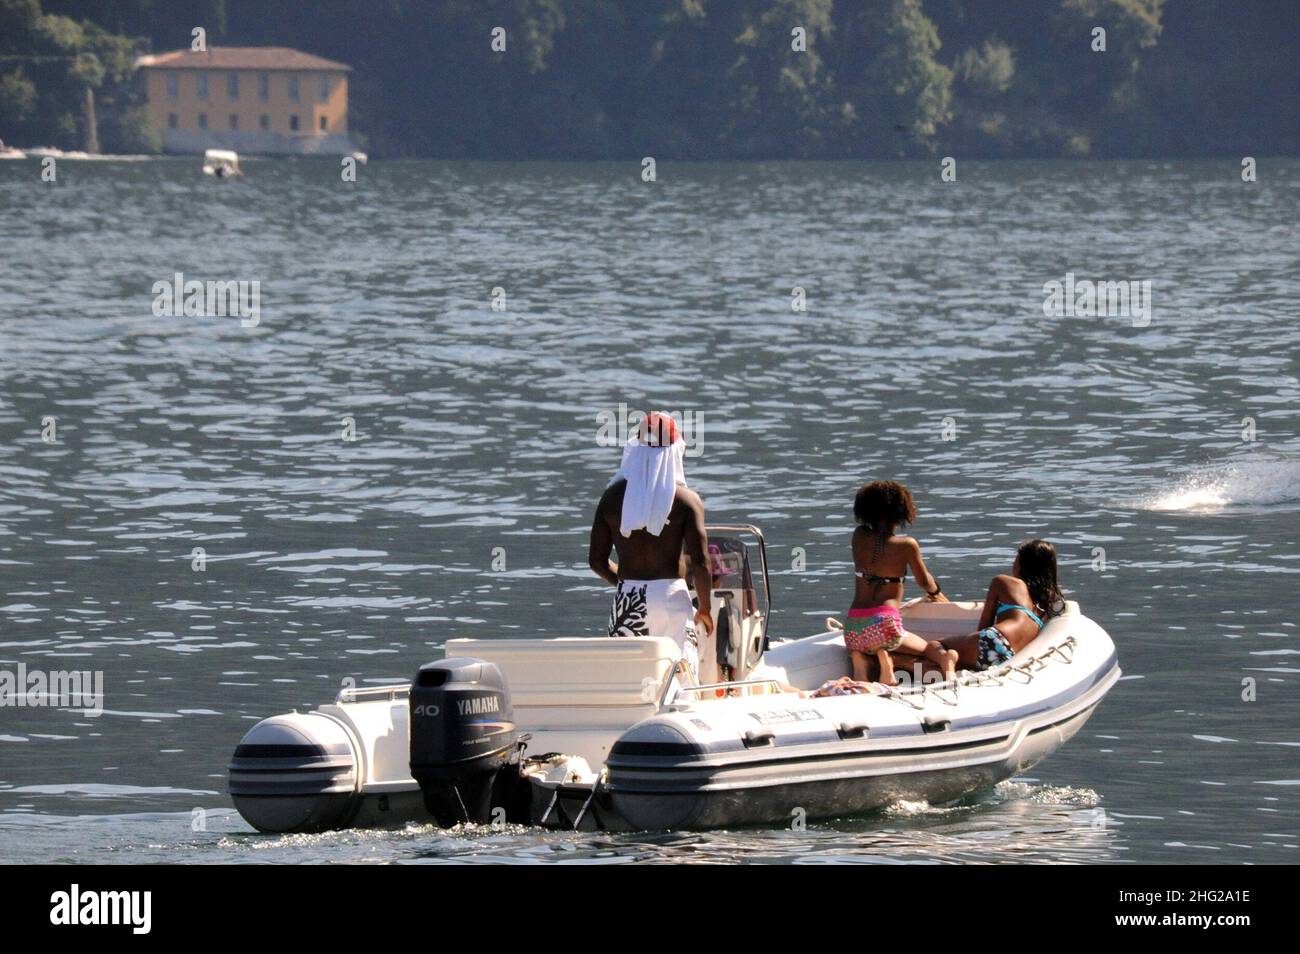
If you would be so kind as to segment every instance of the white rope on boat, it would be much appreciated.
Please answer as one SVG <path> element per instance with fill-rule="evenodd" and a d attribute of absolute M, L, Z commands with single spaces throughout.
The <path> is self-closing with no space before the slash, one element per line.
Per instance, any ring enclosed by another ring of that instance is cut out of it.
<path fill-rule="evenodd" d="M 1072 664 L 1078 643 L 1074 636 L 1070 636 L 1041 654 L 996 669 L 980 671 L 963 670 L 953 679 L 943 683 L 914 685 L 905 688 L 887 687 L 880 694 L 882 698 L 889 698 L 906 704 L 918 711 L 927 707 L 924 699 L 918 704 L 909 697 L 922 696 L 928 691 L 942 703 L 952 706 L 960 705 L 958 688 L 977 688 L 988 685 L 1000 687 L 1006 684 L 1006 679 L 1016 677 L 1015 681 L 1021 685 L 1027 685 L 1055 658 L 1066 664 Z M 951 701 L 941 693 L 951 693 Z"/>
<path fill-rule="evenodd" d="M 1063 663 L 1068 665 L 1073 663 L 1074 659 L 1074 651 L 1077 647 L 1077 640 L 1072 636 L 1065 641 L 1053 647 L 1040 657 L 1044 659 L 1054 655 L 1059 657 Z"/>
<path fill-rule="evenodd" d="M 1024 676 L 1025 678 L 1022 685 L 1027 685 L 1033 681 L 1034 677 L 1034 673 L 1027 668 L 1029 662 L 1020 666 L 1008 667 L 1005 672 L 1006 676 Z"/>
<path fill-rule="evenodd" d="M 909 691 L 901 691 L 894 687 L 885 687 L 885 691 L 880 694 L 882 698 L 893 699 L 903 703 L 918 711 L 923 711 L 926 707 L 924 702 L 917 704 L 913 702 L 909 697 L 918 693 L 916 689 Z"/>
<path fill-rule="evenodd" d="M 961 701 L 958 689 L 963 688 L 977 688 L 990 685 L 1000 687 L 1006 684 L 1006 679 L 1017 677 L 1018 684 L 1027 685 L 1033 681 L 1035 674 L 1046 668 L 1053 656 L 1066 664 L 1072 664 L 1077 641 L 1073 635 L 1063 641 L 1037 656 L 1030 657 L 1015 664 L 1009 663 L 996 669 L 978 671 L 962 670 L 952 679 L 942 683 L 913 685 L 903 688 L 881 685 L 877 696 L 906 704 L 915 711 L 923 711 L 927 708 L 926 691 L 945 705 L 958 706 Z M 921 697 L 919 702 L 913 699 L 917 696 Z M 943 694 L 950 693 L 951 699 Z M 835 621 L 828 618 L 828 624 Z"/>
<path fill-rule="evenodd" d="M 950 680 L 952 684 L 946 683 L 931 687 L 931 694 L 940 701 L 951 706 L 956 706 L 960 704 L 960 699 L 957 690 L 956 680 Z M 952 697 L 951 701 L 942 694 L 945 692 L 950 692 Z"/>

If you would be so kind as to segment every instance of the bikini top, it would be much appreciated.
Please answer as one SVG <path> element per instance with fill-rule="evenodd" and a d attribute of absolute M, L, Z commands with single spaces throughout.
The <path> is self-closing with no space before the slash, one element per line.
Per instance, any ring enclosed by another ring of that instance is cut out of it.
<path fill-rule="evenodd" d="M 904 582 L 906 570 L 903 575 L 884 577 L 869 573 L 864 570 L 855 570 L 854 575 L 873 585 L 896 584 L 900 584 Z M 884 542 L 883 539 L 877 541 L 873 561 L 879 558 L 883 549 Z"/>
<path fill-rule="evenodd" d="M 878 576 L 873 574 L 869 574 L 864 571 L 854 570 L 855 577 L 861 578 L 874 585 L 904 583 L 905 575 L 887 577 Z"/>
<path fill-rule="evenodd" d="M 999 604 L 995 612 L 995 619 L 1000 616 L 1007 610 L 1019 610 L 1023 612 L 1033 620 L 1041 630 L 1045 626 L 1044 622 L 1029 608 L 1018 604 L 1004 604 Z"/>

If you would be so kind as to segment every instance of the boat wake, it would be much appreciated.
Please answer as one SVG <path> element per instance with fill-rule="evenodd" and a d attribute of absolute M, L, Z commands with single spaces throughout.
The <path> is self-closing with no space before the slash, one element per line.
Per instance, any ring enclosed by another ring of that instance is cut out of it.
<path fill-rule="evenodd" d="M 1282 458 L 1271 458 L 1207 466 L 1197 470 L 1181 479 L 1170 489 L 1151 496 L 1138 503 L 1141 509 L 1162 512 L 1214 512 L 1233 507 L 1268 506 L 1300 500 L 1300 461 Z"/>
<path fill-rule="evenodd" d="M 1007 780 L 997 785 L 993 791 L 996 801 L 1020 800 L 1042 805 L 1058 805 L 1076 808 L 1094 808 L 1100 803 L 1100 797 L 1095 790 L 1068 786 L 1056 786 L 1035 784 L 1020 780 Z"/>
<path fill-rule="evenodd" d="M 1092 789 L 1044 785 L 1014 779 L 1001 782 L 986 792 L 967 800 L 952 804 L 934 806 L 925 801 L 900 800 L 882 810 L 885 816 L 899 818 L 945 815 L 966 812 L 1009 802 L 1023 801 L 1038 805 L 1053 805 L 1079 809 L 1094 808 L 1100 803 L 1100 796 Z"/>

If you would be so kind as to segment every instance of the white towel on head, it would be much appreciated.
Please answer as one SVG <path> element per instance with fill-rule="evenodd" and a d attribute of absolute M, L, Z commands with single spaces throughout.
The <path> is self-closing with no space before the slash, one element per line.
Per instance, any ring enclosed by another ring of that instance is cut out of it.
<path fill-rule="evenodd" d="M 635 435 L 625 444 L 621 465 L 609 484 L 622 479 L 627 481 L 622 507 L 620 531 L 627 538 L 634 530 L 643 529 L 658 537 L 667 521 L 675 498 L 676 485 L 687 486 L 684 471 L 685 443 L 680 439 L 667 446 L 654 446 L 642 443 Z"/>

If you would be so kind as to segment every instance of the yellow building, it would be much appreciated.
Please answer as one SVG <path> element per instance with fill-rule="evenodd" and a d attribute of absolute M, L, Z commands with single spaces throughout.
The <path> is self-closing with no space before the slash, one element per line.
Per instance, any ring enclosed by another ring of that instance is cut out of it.
<path fill-rule="evenodd" d="M 232 149 L 243 154 L 345 154 L 357 149 L 348 134 L 348 79 L 350 66 L 285 47 L 214 47 L 205 52 L 185 50 L 142 56 L 135 64 L 144 76 L 149 113 L 160 134 L 164 151 L 174 153 L 201 153 L 210 148 Z"/>

